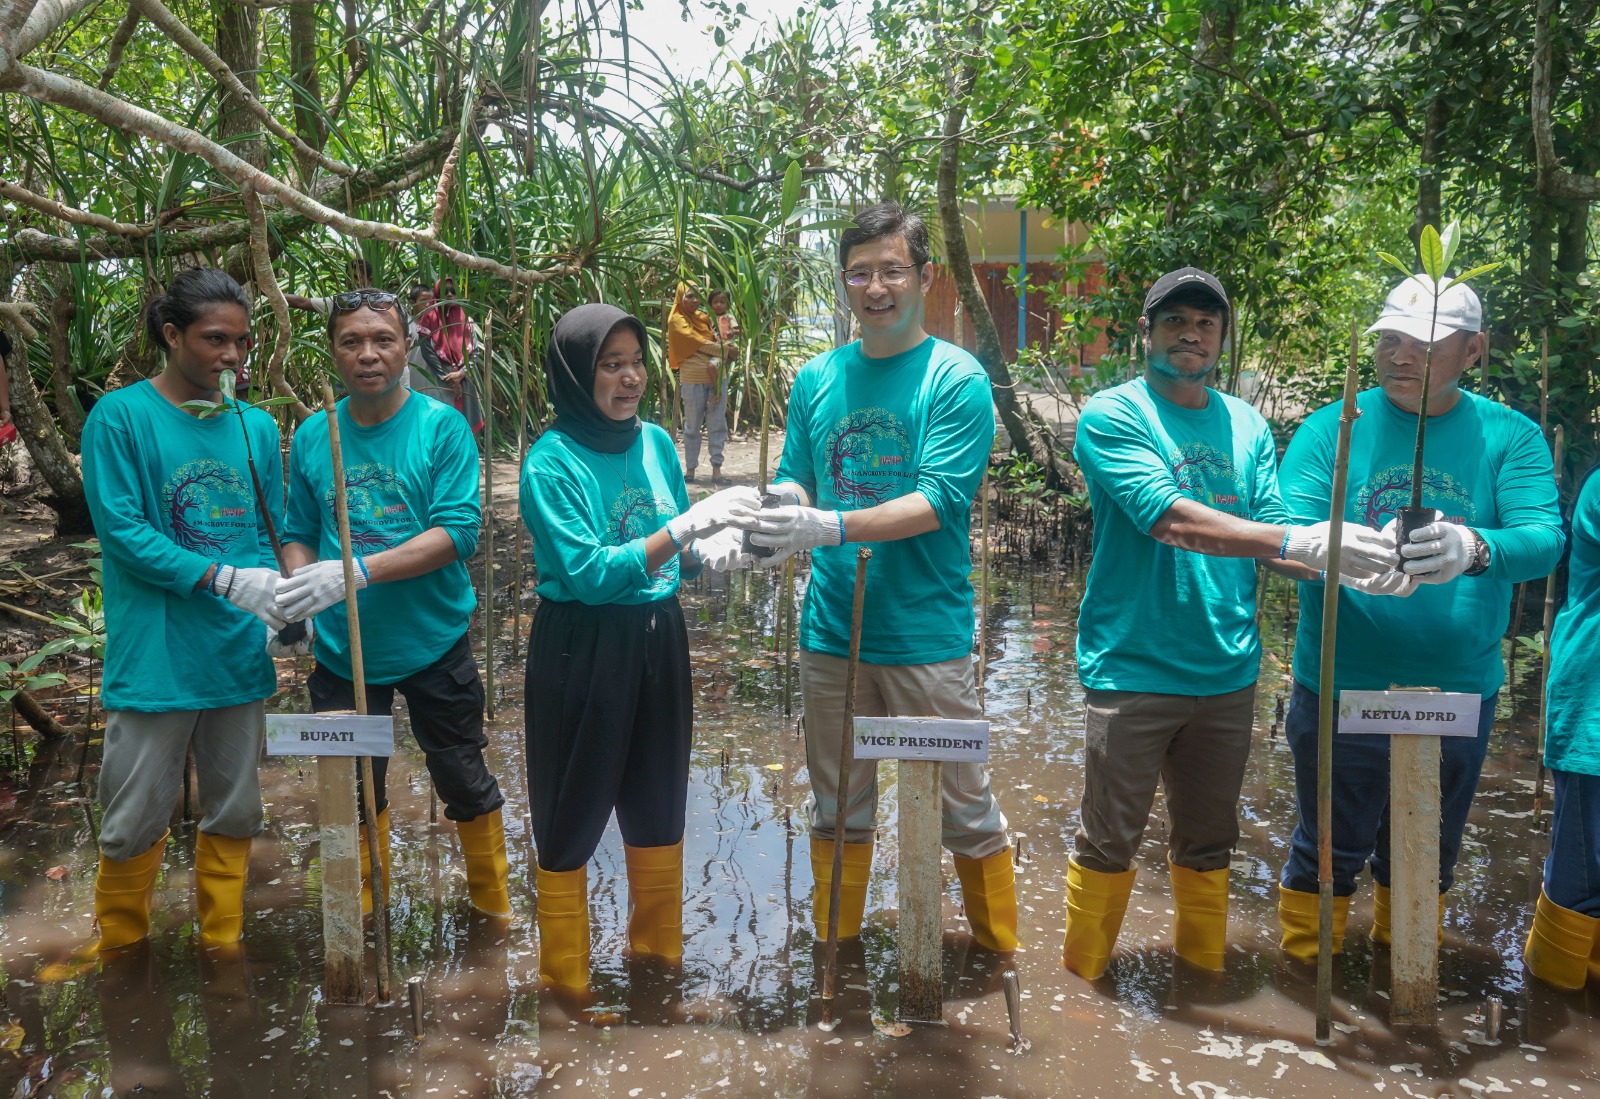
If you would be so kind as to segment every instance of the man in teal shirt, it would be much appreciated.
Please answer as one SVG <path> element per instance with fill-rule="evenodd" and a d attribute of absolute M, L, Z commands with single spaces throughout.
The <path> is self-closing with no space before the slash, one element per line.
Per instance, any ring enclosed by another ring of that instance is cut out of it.
<path fill-rule="evenodd" d="M 1168 860 L 1174 898 L 1177 955 L 1204 969 L 1221 969 L 1226 943 L 1228 866 L 1238 835 L 1237 804 L 1250 744 L 1260 648 L 1255 622 L 1256 560 L 1294 576 L 1312 576 L 1326 566 L 1329 538 L 1328 524 L 1288 527 L 1277 483 L 1274 442 L 1267 424 L 1250 405 L 1206 386 L 1221 356 L 1230 320 L 1229 300 L 1216 277 L 1189 266 L 1164 275 L 1148 290 L 1140 323 L 1148 366 L 1143 376 L 1091 398 L 1080 417 L 1075 447 L 1094 511 L 1093 557 L 1080 610 L 1077 656 L 1086 705 L 1085 786 L 1067 885 L 1066 966 L 1091 981 L 1105 972 L 1135 880 L 1133 864 L 1159 783 L 1164 786 L 1171 825 Z M 1359 577 L 1377 576 L 1399 563 L 1390 536 L 1346 528 L 1341 568 Z"/>
<path fill-rule="evenodd" d="M 1372 331 L 1379 387 L 1360 394 L 1349 454 L 1346 524 L 1363 530 L 1390 529 L 1401 507 L 1409 504 L 1424 367 L 1433 338 L 1422 500 L 1438 517 L 1401 547 L 1405 571 L 1386 592 L 1341 591 L 1334 689 L 1383 690 L 1396 685 L 1473 693 L 1482 699 L 1477 737 L 1446 737 L 1441 740 L 1440 920 L 1482 764 L 1504 675 L 1501 648 L 1514 584 L 1549 574 L 1563 546 L 1552 460 L 1536 425 L 1521 413 L 1459 388 L 1461 376 L 1488 352 L 1479 299 L 1464 283 L 1445 289 L 1434 303 L 1433 282 L 1417 275 L 1392 290 Z M 1284 953 L 1309 962 L 1318 952 L 1316 751 L 1323 589 L 1313 582 L 1303 584 L 1286 734 L 1295 758 L 1299 818 L 1280 880 L 1279 912 Z M 1372 937 L 1380 945 L 1389 942 L 1388 735 L 1340 735 L 1334 740 L 1333 797 L 1334 952 L 1339 953 L 1356 877 L 1369 862 L 1376 888 Z M 1283 462 L 1284 501 L 1291 515 L 1306 522 L 1328 518 L 1339 407 L 1333 404 L 1312 414 L 1296 432 Z"/>
<path fill-rule="evenodd" d="M 338 406 L 369 707 L 373 713 L 389 713 L 396 690 L 408 700 L 411 725 L 448 818 L 457 822 L 472 906 L 494 917 L 510 915 L 501 790 L 484 762 L 483 688 L 467 633 L 476 601 L 465 562 L 476 549 L 481 520 L 478 453 L 467 424 L 454 409 L 408 390 L 400 383 L 407 365 L 408 323 L 401 302 L 387 291 L 364 289 L 335 295 L 327 324 L 333 359 L 349 394 Z M 314 617 L 316 665 L 307 685 L 317 711 L 351 709 L 354 702 L 343 567 L 336 517 L 327 418 L 319 414 L 300 427 L 292 447 L 285 556 L 294 573 L 277 586 L 277 604 L 291 622 Z M 373 760 L 380 866 L 387 879 L 389 822 L 384 781 L 387 759 Z M 370 872 L 363 827 L 363 874 Z M 364 907 L 371 908 L 370 885 L 364 891 Z"/>
<path fill-rule="evenodd" d="M 818 357 L 803 366 L 792 388 L 784 452 L 771 490 L 788 500 L 782 507 L 746 511 L 735 520 L 753 531 L 752 542 L 777 551 L 761 563 L 774 567 L 797 551 L 814 550 L 800 633 L 800 673 L 812 794 L 808 804 L 817 935 L 826 935 L 856 552 L 848 543 L 873 543 L 866 583 L 856 714 L 980 718 L 971 657 L 974 627 L 969 541 L 971 507 L 992 447 L 994 423 L 989 383 L 981 365 L 965 351 L 930 336 L 923 327 L 923 302 L 934 276 L 926 227 L 920 218 L 889 202 L 862 210 L 840 239 L 839 258 L 850 307 L 861 327 L 862 340 Z M 1007 826 L 982 765 L 945 763 L 943 770 L 944 844 L 953 852 L 975 941 L 988 950 L 1009 951 L 1017 947 L 1015 888 Z M 858 935 L 863 917 L 875 826 L 876 766 L 863 759 L 851 770 L 838 927 L 841 938 Z M 718 535 L 700 553 L 715 569 L 748 562 L 731 543 L 727 561 L 715 557 Z"/>

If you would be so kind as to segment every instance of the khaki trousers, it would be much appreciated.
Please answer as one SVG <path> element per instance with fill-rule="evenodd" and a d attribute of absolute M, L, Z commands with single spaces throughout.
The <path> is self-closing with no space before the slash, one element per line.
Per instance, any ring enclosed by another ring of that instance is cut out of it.
<path fill-rule="evenodd" d="M 842 658 L 800 650 L 799 661 L 809 775 L 812 791 L 805 808 L 811 834 L 819 839 L 833 839 L 839 784 L 839 767 L 848 661 Z M 916 665 L 879 665 L 860 662 L 855 701 L 855 715 L 982 719 L 982 713 L 977 703 L 972 659 L 964 657 L 949 661 Z M 944 763 L 942 844 L 956 855 L 980 859 L 1008 848 L 1007 822 L 992 793 L 986 767 L 975 763 Z M 845 842 L 868 843 L 874 835 L 877 798 L 875 760 L 855 759 L 851 769 Z"/>

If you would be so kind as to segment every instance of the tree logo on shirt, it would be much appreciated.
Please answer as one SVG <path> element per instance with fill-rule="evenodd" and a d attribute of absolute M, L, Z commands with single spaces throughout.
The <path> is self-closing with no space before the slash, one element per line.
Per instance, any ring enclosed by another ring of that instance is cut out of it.
<path fill-rule="evenodd" d="M 1242 507 L 1240 487 L 1236 468 L 1231 455 L 1211 445 L 1200 443 L 1185 443 L 1169 456 L 1169 468 L 1180 491 L 1190 498 L 1210 507 L 1239 515 L 1248 515 L 1248 509 Z"/>
<path fill-rule="evenodd" d="M 1412 466 L 1409 462 L 1390 466 L 1371 475 L 1354 496 L 1355 506 L 1363 524 L 1379 530 L 1404 507 L 1410 504 Z M 1423 473 L 1424 505 L 1444 512 L 1448 522 L 1467 524 L 1477 521 L 1476 507 L 1463 484 L 1453 475 L 1426 465 Z"/>
<path fill-rule="evenodd" d="M 383 463 L 365 463 L 345 469 L 345 482 L 351 530 L 352 551 L 358 554 L 372 554 L 400 544 L 421 531 L 420 523 L 405 498 L 403 482 L 393 468 Z M 332 523 L 337 524 L 335 494 L 331 482 L 323 494 L 325 507 Z"/>
<path fill-rule="evenodd" d="M 897 415 L 881 407 L 870 407 L 854 411 L 838 423 L 826 438 L 824 450 L 836 497 L 842 502 L 857 507 L 870 507 L 904 494 L 916 472 L 911 468 L 909 434 Z"/>
<path fill-rule="evenodd" d="M 184 463 L 175 470 L 162 488 L 162 506 L 178 545 L 192 551 L 225 554 L 236 544 L 243 530 L 255 531 L 251 493 L 237 469 L 216 459 L 204 458 Z"/>
<path fill-rule="evenodd" d="M 676 504 L 672 500 L 657 496 L 648 488 L 634 487 L 624 489 L 613 502 L 610 513 L 610 532 L 616 546 L 622 546 L 636 539 L 647 537 L 660 529 L 663 523 L 677 514 Z M 650 575 L 658 579 L 669 579 L 677 575 L 677 557 L 675 553 L 669 560 Z"/>

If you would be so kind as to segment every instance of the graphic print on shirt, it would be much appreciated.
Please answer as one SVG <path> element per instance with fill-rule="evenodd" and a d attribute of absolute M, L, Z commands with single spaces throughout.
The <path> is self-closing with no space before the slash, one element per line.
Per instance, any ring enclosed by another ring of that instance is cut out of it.
<path fill-rule="evenodd" d="M 186 462 L 175 469 L 162 488 L 162 505 L 177 544 L 191 551 L 226 554 L 244 537 L 253 542 L 256 537 L 256 521 L 251 493 L 238 469 L 216 459 L 204 458 Z"/>
<path fill-rule="evenodd" d="M 824 452 L 836 499 L 859 508 L 873 506 L 904 495 L 915 481 L 909 436 L 903 423 L 897 415 L 881 407 L 869 407 L 854 411 L 840 421 L 826 437 Z"/>
<path fill-rule="evenodd" d="M 1243 517 L 1249 517 L 1249 510 L 1242 498 L 1243 494 L 1236 468 L 1231 456 L 1215 447 L 1201 443 L 1186 443 L 1169 454 L 1169 467 L 1179 489 L 1188 497 L 1217 510 Z"/>
<path fill-rule="evenodd" d="M 672 500 L 654 495 L 651 490 L 644 488 L 625 488 L 614 500 L 610 512 L 609 533 L 618 547 L 637 539 L 647 537 L 661 527 L 664 522 L 677 514 L 677 506 Z M 678 559 L 676 553 L 650 574 L 659 580 L 670 580 L 677 575 Z"/>
<path fill-rule="evenodd" d="M 384 463 L 365 463 L 345 469 L 345 482 L 351 529 L 352 550 L 357 554 L 371 554 L 399 545 L 422 531 L 421 519 L 413 513 L 405 496 L 403 483 L 394 469 Z M 337 525 L 335 494 L 331 483 L 324 493 L 324 505 L 331 524 Z"/>
<path fill-rule="evenodd" d="M 1362 522 L 1373 529 L 1380 529 L 1410 503 L 1412 466 L 1409 462 L 1390 466 L 1371 475 L 1355 494 L 1354 503 Z M 1470 524 L 1477 521 L 1476 507 L 1464 486 L 1452 474 L 1424 465 L 1423 478 L 1423 504 L 1445 513 L 1445 521 L 1458 524 Z"/>

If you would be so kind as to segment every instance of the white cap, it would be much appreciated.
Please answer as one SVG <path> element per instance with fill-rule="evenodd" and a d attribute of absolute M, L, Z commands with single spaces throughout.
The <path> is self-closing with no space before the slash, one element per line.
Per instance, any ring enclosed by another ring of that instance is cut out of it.
<path fill-rule="evenodd" d="M 1380 318 L 1366 331 L 1370 333 L 1385 330 L 1396 331 L 1420 341 L 1440 340 L 1453 332 L 1477 333 L 1482 330 L 1482 305 L 1476 293 L 1464 283 L 1449 286 L 1438 297 L 1436 314 L 1433 295 L 1435 283 L 1428 275 L 1416 274 L 1399 284 L 1388 294 Z M 1430 319 L 1434 322 L 1430 337 Z"/>

